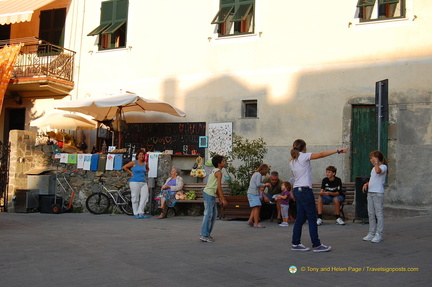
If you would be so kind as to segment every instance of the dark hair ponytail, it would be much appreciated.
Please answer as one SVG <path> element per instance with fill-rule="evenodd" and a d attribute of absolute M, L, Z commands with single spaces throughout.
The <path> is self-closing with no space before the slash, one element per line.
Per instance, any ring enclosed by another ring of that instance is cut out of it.
<path fill-rule="evenodd" d="M 383 163 L 383 164 L 387 166 L 387 173 L 389 173 L 388 162 L 384 155 L 381 151 L 377 150 L 370 152 L 369 156 L 371 157 L 375 157 L 378 158 L 379 161 Z"/>
<path fill-rule="evenodd" d="M 291 160 L 296 160 L 299 156 L 299 152 L 301 152 L 306 146 L 306 145 L 305 141 L 301 139 L 298 139 L 293 142 L 293 147 L 290 152 L 291 156 Z"/>

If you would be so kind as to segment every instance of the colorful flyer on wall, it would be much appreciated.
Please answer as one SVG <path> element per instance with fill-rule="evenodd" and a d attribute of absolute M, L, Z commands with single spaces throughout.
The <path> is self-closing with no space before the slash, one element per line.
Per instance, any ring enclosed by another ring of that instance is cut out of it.
<path fill-rule="evenodd" d="M 208 149 L 209 153 L 215 153 L 220 155 L 227 156 L 231 152 L 232 148 L 232 122 L 227 122 L 225 123 L 209 123 L 208 134 Z"/>

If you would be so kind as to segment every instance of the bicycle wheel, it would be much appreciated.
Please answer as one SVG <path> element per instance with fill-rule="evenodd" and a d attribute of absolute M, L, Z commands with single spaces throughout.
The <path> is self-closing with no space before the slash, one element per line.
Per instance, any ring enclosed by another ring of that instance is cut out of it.
<path fill-rule="evenodd" d="M 106 194 L 102 193 L 93 193 L 87 198 L 86 202 L 86 206 L 89 212 L 93 213 L 94 214 L 102 214 L 107 212 L 110 206 L 110 200 L 108 196 Z"/>
<path fill-rule="evenodd" d="M 126 201 L 126 205 L 121 205 L 120 207 L 123 212 L 128 215 L 133 215 L 133 211 L 131 199 L 131 194 L 130 190 L 126 190 L 126 191 L 122 193 L 122 195 L 125 199 Z"/>

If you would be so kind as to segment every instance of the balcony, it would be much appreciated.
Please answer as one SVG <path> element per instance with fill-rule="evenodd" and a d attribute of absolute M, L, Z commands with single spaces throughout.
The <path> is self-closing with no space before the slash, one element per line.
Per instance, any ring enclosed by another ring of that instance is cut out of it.
<path fill-rule="evenodd" d="M 32 43 L 27 43 L 22 47 L 19 55 L 14 65 L 11 79 L 8 86 L 8 91 L 18 93 L 24 98 L 60 98 L 66 96 L 74 87 L 73 76 L 75 52 L 65 48 L 61 47 L 42 41 L 36 40 Z"/>

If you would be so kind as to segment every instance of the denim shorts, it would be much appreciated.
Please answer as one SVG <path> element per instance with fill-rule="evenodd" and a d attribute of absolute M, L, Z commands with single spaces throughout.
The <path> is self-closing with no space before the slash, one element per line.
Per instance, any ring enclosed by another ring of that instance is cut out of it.
<path fill-rule="evenodd" d="M 257 195 L 247 194 L 248 200 L 251 208 L 252 207 L 260 206 L 262 205 L 261 202 L 259 195 Z"/>
<path fill-rule="evenodd" d="M 333 201 L 335 197 L 338 198 L 338 199 L 340 203 L 344 201 L 344 197 L 339 195 L 337 196 L 328 196 L 324 195 L 320 197 L 322 197 L 323 204 L 326 204 L 333 203 Z"/>

